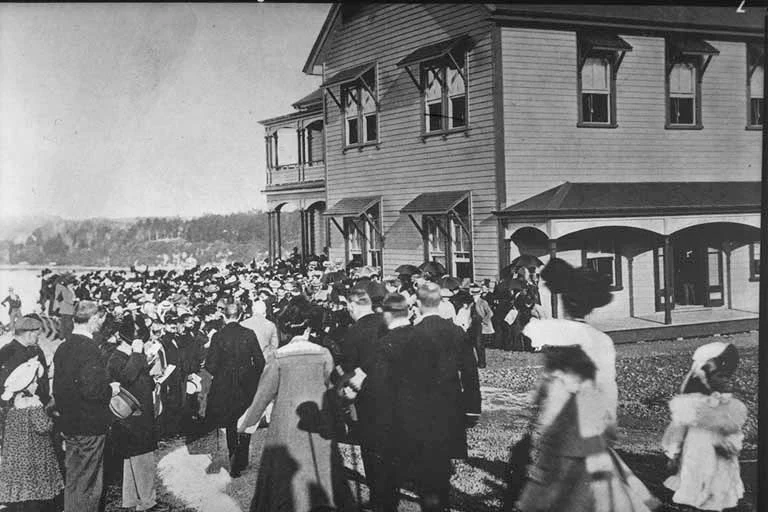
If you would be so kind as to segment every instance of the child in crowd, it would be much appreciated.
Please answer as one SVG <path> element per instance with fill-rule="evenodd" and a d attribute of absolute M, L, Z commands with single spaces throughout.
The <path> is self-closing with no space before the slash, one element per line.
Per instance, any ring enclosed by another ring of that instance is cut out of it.
<path fill-rule="evenodd" d="M 673 502 L 700 510 L 709 511 L 720 511 L 737 506 L 744 493 L 738 457 L 742 447 L 743 435 L 742 430 L 747 414 L 747 407 L 730 393 L 730 381 L 738 364 L 738 353 L 734 345 L 721 342 L 713 342 L 700 347 L 693 353 L 693 364 L 681 387 L 681 393 L 670 400 L 669 404 L 672 420 L 663 437 L 662 446 L 676 474 L 668 478 L 664 483 L 666 487 L 674 491 Z"/>

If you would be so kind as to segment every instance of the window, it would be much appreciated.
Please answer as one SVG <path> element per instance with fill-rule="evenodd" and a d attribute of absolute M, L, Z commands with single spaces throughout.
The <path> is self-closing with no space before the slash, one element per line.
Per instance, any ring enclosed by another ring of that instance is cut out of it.
<path fill-rule="evenodd" d="M 370 221 L 365 216 L 355 217 L 348 217 L 344 219 L 345 226 L 345 235 L 347 243 L 347 253 L 348 261 L 356 261 L 363 265 L 368 265 L 376 267 L 382 267 L 382 253 L 381 240 L 379 234 L 381 228 L 380 223 L 379 207 L 378 204 L 369 209 L 367 212 L 371 220 L 376 227 L 372 226 Z"/>
<path fill-rule="evenodd" d="M 351 146 L 374 142 L 378 141 L 378 111 L 376 95 L 376 75 L 374 67 L 358 80 L 342 87 L 342 98 L 345 122 L 344 128 L 345 134 L 345 146 Z"/>
<path fill-rule="evenodd" d="M 363 219 L 346 218 L 345 221 L 345 227 L 348 249 L 348 261 L 358 261 L 363 265 L 363 253 L 364 239 L 361 231 L 363 231 Z"/>
<path fill-rule="evenodd" d="M 365 229 L 367 245 L 367 258 L 366 263 L 371 266 L 381 268 L 382 266 L 382 251 L 380 238 L 377 229 L 380 231 L 381 227 L 378 204 L 368 212 L 376 228 L 373 227 L 369 221 L 365 221 Z"/>
<path fill-rule="evenodd" d="M 585 124 L 607 124 L 612 123 L 611 106 L 612 73 L 610 60 L 606 57 L 591 57 L 586 59 L 581 72 L 581 122 Z"/>
<path fill-rule="evenodd" d="M 632 51 L 632 46 L 620 37 L 612 33 L 587 31 L 577 34 L 577 70 L 578 126 L 583 127 L 616 127 L 616 78 L 618 70 L 627 52 Z"/>
<path fill-rule="evenodd" d="M 676 36 L 667 38 L 665 56 L 666 124 L 666 128 L 670 129 L 679 128 L 702 128 L 702 81 L 706 70 L 713 57 L 719 54 L 719 50 L 703 40 L 687 36 L 683 37 Z"/>
<path fill-rule="evenodd" d="M 621 257 L 612 244 L 598 241 L 596 246 L 582 250 L 582 266 L 593 269 L 599 274 L 604 275 L 609 281 L 613 291 L 621 290 L 623 288 L 622 283 Z"/>
<path fill-rule="evenodd" d="M 757 45 L 749 44 L 748 47 L 747 77 L 748 81 L 748 127 L 762 127 L 763 123 L 764 101 L 764 91 L 763 87 L 764 81 L 764 57 L 761 48 Z"/>
<path fill-rule="evenodd" d="M 427 232 L 427 240 L 428 248 L 427 261 L 437 261 L 447 268 L 447 243 L 446 230 L 444 224 L 444 217 L 430 216 L 424 215 L 424 222 Z"/>
<path fill-rule="evenodd" d="M 749 244 L 749 268 L 750 274 L 749 281 L 759 281 L 760 277 L 760 273 L 761 261 L 760 253 L 761 249 L 760 242 L 754 242 Z"/>
<path fill-rule="evenodd" d="M 693 63 L 687 62 L 676 64 L 673 66 L 668 78 L 669 84 L 669 119 L 671 125 L 697 125 L 696 104 L 696 68 Z"/>
<path fill-rule="evenodd" d="M 464 128 L 467 124 L 467 100 L 465 74 L 465 56 L 463 54 L 452 59 L 447 57 L 434 61 L 422 64 L 422 88 L 424 92 L 424 114 L 425 118 L 424 129 L 425 133 L 439 132 Z"/>

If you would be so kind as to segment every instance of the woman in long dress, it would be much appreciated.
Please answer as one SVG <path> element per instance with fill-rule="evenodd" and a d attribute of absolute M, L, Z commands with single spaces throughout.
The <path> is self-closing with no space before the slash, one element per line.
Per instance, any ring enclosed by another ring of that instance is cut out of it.
<path fill-rule="evenodd" d="M 532 436 L 531 464 L 528 469 L 527 481 L 517 505 L 522 512 L 647 512 L 657 505 L 656 501 L 610 447 L 616 426 L 617 390 L 615 375 L 615 350 L 610 337 L 586 323 L 584 319 L 592 310 L 609 303 L 612 298 L 608 283 L 591 269 L 576 269 L 556 257 L 541 273 L 552 293 L 561 293 L 566 319 L 531 320 L 524 330 L 535 348 L 541 348 L 544 354 L 545 368 L 537 396 L 537 410 Z"/>
<path fill-rule="evenodd" d="M 336 445 L 331 439 L 329 415 L 325 414 L 323 398 L 330 385 L 330 377 L 334 367 L 332 356 L 327 349 L 308 340 L 312 330 L 319 327 L 321 319 L 311 314 L 311 305 L 303 296 L 293 298 L 279 318 L 280 329 L 287 335 L 292 337 L 291 341 L 276 351 L 276 356 L 266 367 L 251 405 L 238 422 L 238 431 L 242 433 L 258 424 L 268 404 L 274 402 L 258 475 L 255 493 L 251 506 L 251 512 L 307 512 L 333 509 L 351 510 L 351 494 L 343 473 L 343 463 Z"/>
<path fill-rule="evenodd" d="M 42 365 L 37 358 L 33 358 L 15 368 L 1 385 L 3 391 L 0 400 L 12 404 L 5 420 L 5 431 L 0 462 L 0 503 L 5 504 L 7 512 L 39 511 L 44 512 L 57 510 L 54 500 L 64 487 L 51 436 L 53 421 L 45 412 L 42 402 L 35 393 L 38 379 L 43 373 Z"/>

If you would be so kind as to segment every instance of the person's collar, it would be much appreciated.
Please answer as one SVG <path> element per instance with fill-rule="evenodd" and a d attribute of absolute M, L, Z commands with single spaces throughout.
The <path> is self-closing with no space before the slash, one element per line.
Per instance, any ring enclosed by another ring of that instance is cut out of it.
<path fill-rule="evenodd" d="M 357 321 L 359 321 L 363 319 L 374 314 L 374 312 L 375 311 L 371 310 L 364 313 L 360 316 L 358 317 Z"/>
<path fill-rule="evenodd" d="M 421 313 L 421 318 L 423 319 L 431 316 L 435 316 L 440 317 L 440 312 L 437 310 L 429 310 L 429 311 Z"/>
<path fill-rule="evenodd" d="M 403 318 L 393 318 L 392 322 L 388 325 L 388 330 L 392 330 L 399 327 L 410 326 L 410 323 L 407 317 Z"/>
<path fill-rule="evenodd" d="M 87 337 L 91 339 L 93 339 L 93 333 L 88 330 L 87 325 L 88 324 L 75 324 L 73 328 L 72 333 Z"/>

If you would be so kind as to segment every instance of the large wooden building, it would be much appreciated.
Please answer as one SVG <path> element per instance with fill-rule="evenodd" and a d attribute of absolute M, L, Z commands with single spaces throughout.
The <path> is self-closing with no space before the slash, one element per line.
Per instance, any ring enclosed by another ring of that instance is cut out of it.
<path fill-rule="evenodd" d="M 268 165 L 267 199 L 276 216 L 288 201 L 307 212 L 304 252 L 317 252 L 320 239 L 334 257 L 380 267 L 389 274 L 399 265 L 437 259 L 455 276 L 494 280 L 504 266 L 519 254 L 556 255 L 579 265 L 590 265 L 610 276 L 616 292 L 614 301 L 599 313 L 604 321 L 646 317 L 672 324 L 672 315 L 692 307 L 757 312 L 760 248 L 760 187 L 764 60 L 763 20 L 756 8 L 740 15 L 735 8 L 460 4 L 333 5 L 303 70 L 322 77 L 322 88 L 294 106 L 297 112 L 264 122 L 270 149 L 277 129 L 289 127 L 299 148 L 296 168 L 285 169 L 272 159 Z M 313 164 L 308 147 L 323 152 L 322 165 Z M 547 300 L 556 315 L 559 303 Z"/>

